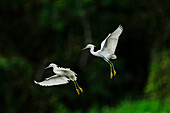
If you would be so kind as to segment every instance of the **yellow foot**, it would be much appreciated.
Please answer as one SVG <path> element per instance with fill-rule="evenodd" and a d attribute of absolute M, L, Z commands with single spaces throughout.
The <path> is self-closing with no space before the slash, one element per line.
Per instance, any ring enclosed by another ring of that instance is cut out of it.
<path fill-rule="evenodd" d="M 83 89 L 80 87 L 79 86 L 79 90 L 83 93 Z"/>
<path fill-rule="evenodd" d="M 116 71 L 114 69 L 114 77 L 116 75 Z"/>
<path fill-rule="evenodd" d="M 76 90 L 78 94 L 79 96 L 80 94 L 80 93 L 78 89 L 76 89 Z"/>
<path fill-rule="evenodd" d="M 110 79 L 112 79 L 113 75 L 112 71 L 111 74 Z"/>

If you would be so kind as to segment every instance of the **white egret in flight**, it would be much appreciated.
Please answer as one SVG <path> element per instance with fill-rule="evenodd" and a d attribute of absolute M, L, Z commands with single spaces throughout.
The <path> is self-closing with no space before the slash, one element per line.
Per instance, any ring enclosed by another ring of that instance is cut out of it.
<path fill-rule="evenodd" d="M 52 67 L 53 68 L 53 72 L 56 74 L 50 77 L 45 79 L 44 81 L 40 82 L 34 81 L 35 83 L 40 85 L 43 86 L 51 86 L 56 85 L 67 84 L 69 81 L 70 80 L 74 82 L 77 93 L 80 95 L 80 92 L 84 92 L 83 91 L 81 87 L 80 88 L 77 82 L 77 78 L 76 76 L 77 74 L 71 70 L 69 69 L 71 68 L 66 68 L 58 67 L 56 64 L 52 63 L 47 67 L 45 69 Z"/>
<path fill-rule="evenodd" d="M 101 57 L 108 63 L 109 63 L 111 71 L 111 75 L 110 77 L 112 80 L 113 74 L 114 71 L 114 76 L 116 75 L 116 71 L 115 71 L 113 63 L 109 60 L 111 59 L 115 59 L 117 58 L 115 54 L 115 50 L 118 42 L 119 37 L 121 34 L 123 30 L 123 28 L 120 24 L 117 29 L 112 33 L 109 34 L 106 38 L 101 44 L 101 46 L 100 50 L 96 51 L 97 52 L 94 52 L 94 48 L 95 46 L 91 44 L 88 44 L 84 49 L 83 47 L 83 51 L 85 49 L 90 48 L 90 53 L 95 56 L 100 57 Z"/>

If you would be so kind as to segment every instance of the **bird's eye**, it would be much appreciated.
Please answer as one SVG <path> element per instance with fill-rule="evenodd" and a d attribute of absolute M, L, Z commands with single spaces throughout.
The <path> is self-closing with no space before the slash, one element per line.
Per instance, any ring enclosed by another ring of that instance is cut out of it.
<path fill-rule="evenodd" d="M 51 65 L 48 66 L 51 67 Z"/>
<path fill-rule="evenodd" d="M 88 48 L 88 46 L 85 47 Z"/>

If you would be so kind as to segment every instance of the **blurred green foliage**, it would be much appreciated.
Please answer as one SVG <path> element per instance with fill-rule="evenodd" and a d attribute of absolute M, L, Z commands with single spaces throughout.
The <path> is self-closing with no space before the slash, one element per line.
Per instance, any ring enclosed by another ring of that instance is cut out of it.
<path fill-rule="evenodd" d="M 126 113 L 124 112 L 129 113 L 168 113 L 170 112 L 169 103 L 164 103 L 160 101 L 156 100 L 152 101 L 154 100 L 144 100 L 140 101 L 123 101 L 120 105 L 115 108 L 111 108 L 106 106 L 102 108 L 100 108 L 99 107 L 98 111 L 93 112 L 93 110 L 96 108 L 92 108 L 89 112 L 90 113 L 100 113 L 98 112 L 105 113 Z M 99 110 L 100 109 L 100 112 Z"/>
<path fill-rule="evenodd" d="M 155 54 L 154 53 L 153 59 L 151 61 L 150 71 L 149 76 L 150 74 L 148 81 L 148 83 L 146 87 L 145 91 L 151 98 L 156 99 L 165 99 L 170 98 L 170 91 L 169 93 L 170 86 L 170 82 L 169 84 L 170 78 L 169 74 L 170 72 L 169 68 L 170 66 L 170 50 L 163 50 L 159 52 Z"/>
<path fill-rule="evenodd" d="M 169 1 L 154 0 L 123 0 L 119 1 L 113 0 L 102 0 L 98 1 L 94 0 L 55 0 L 51 1 L 47 0 L 37 0 L 21 1 L 4 0 L 0 2 L 0 11 L 1 13 L 0 20 L 0 80 L 1 84 L 0 89 L 0 98 L 1 102 L 0 109 L 0 113 L 18 113 L 22 112 L 27 113 L 63 113 L 74 112 L 78 113 L 85 112 L 93 113 L 98 112 L 108 113 L 112 112 L 117 113 L 122 113 L 125 111 L 130 113 L 137 112 L 141 113 L 146 112 L 169 112 L 168 104 L 161 104 L 170 101 L 170 84 L 169 80 L 170 70 L 170 48 L 169 44 L 170 40 Z M 86 51 L 80 51 L 88 43 L 92 43 L 97 46 L 96 50 L 100 48 L 101 41 L 111 32 L 117 28 L 120 23 L 124 27 L 124 31 L 120 37 L 116 52 L 118 59 L 113 61 L 118 75 L 111 80 L 109 78 L 109 65 L 99 58 L 93 57 Z M 41 87 L 33 83 L 33 80 L 40 81 L 51 75 L 50 70 L 43 72 L 43 68 L 52 62 L 63 67 L 69 67 L 78 74 L 78 82 L 85 92 L 79 97 L 74 89 L 74 84 L 70 82 L 69 84 L 65 85 L 50 87 Z M 132 98 L 132 101 L 123 102 L 119 107 L 118 103 L 127 98 Z M 140 98 L 147 99 L 143 101 L 134 101 Z M 158 100 L 156 101 L 148 101 L 149 98 Z"/>

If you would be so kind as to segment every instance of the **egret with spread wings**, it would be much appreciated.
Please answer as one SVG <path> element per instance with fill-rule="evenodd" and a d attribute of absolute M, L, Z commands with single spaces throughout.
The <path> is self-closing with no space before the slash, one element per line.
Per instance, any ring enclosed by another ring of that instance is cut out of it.
<path fill-rule="evenodd" d="M 101 46 L 100 50 L 99 50 L 95 52 L 94 53 L 94 48 L 95 46 L 91 44 L 89 44 L 84 48 L 83 49 L 83 50 L 89 48 L 90 48 L 90 53 L 95 56 L 100 57 L 101 57 L 108 63 L 109 63 L 111 71 L 110 79 L 111 77 L 111 80 L 114 74 L 114 76 L 116 75 L 116 71 L 115 71 L 113 63 L 109 60 L 111 59 L 115 59 L 117 58 L 115 54 L 115 50 L 118 42 L 119 37 L 121 34 L 123 30 L 123 28 L 120 24 L 119 26 L 114 32 L 109 34 L 106 38 L 101 44 Z"/>
<path fill-rule="evenodd" d="M 71 68 L 66 68 L 58 67 L 56 64 L 52 63 L 47 67 L 45 69 L 52 67 L 53 68 L 53 72 L 56 74 L 50 77 L 45 79 L 44 81 L 40 82 L 34 81 L 35 83 L 40 85 L 43 86 L 49 86 L 58 85 L 65 84 L 69 83 L 70 80 L 74 82 L 77 93 L 80 95 L 80 92 L 84 92 L 83 91 L 81 87 L 80 88 L 77 82 L 77 78 L 76 76 L 77 74 L 71 70 L 69 69 Z"/>

